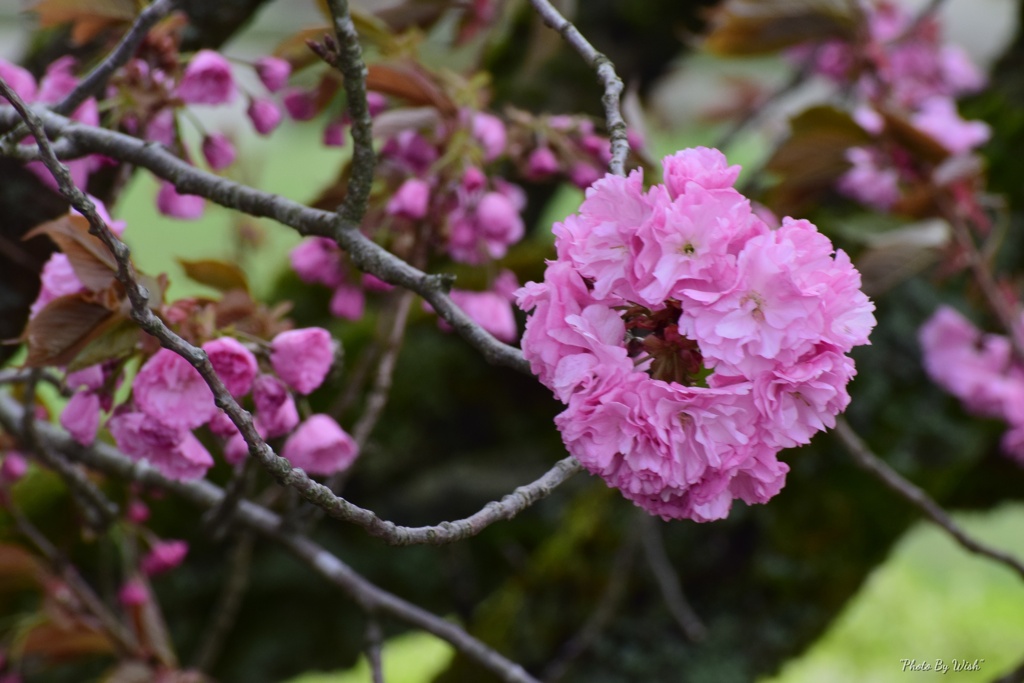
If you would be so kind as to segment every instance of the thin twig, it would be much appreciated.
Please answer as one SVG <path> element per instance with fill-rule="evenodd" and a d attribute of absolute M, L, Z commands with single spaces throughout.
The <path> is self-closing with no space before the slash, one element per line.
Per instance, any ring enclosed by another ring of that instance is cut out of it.
<path fill-rule="evenodd" d="M 138 15 L 128 31 L 115 48 L 82 79 L 71 92 L 51 109 L 55 114 L 70 115 L 87 99 L 98 92 L 116 70 L 126 64 L 134 55 L 139 45 L 153 26 L 171 12 L 178 0 L 156 0 Z"/>
<path fill-rule="evenodd" d="M 548 0 L 530 0 L 531 4 L 547 26 L 559 33 L 563 38 L 596 72 L 598 78 L 604 89 L 602 100 L 605 112 L 606 126 L 609 134 L 612 154 L 609 168 L 614 175 L 625 176 L 625 164 L 629 151 L 626 124 L 622 115 L 620 101 L 624 84 L 617 74 L 611 61 L 603 54 L 597 51 L 572 23 L 565 18 Z"/>
<path fill-rule="evenodd" d="M 250 500 L 239 503 L 236 520 L 284 547 L 305 564 L 340 588 L 365 610 L 387 614 L 447 641 L 458 651 L 489 669 L 506 683 L 539 683 L 522 668 L 468 633 L 460 626 L 404 600 L 378 587 L 359 574 L 337 557 L 304 535 L 289 533 L 283 529 L 281 517 Z M 110 475 L 168 491 L 200 507 L 208 508 L 218 505 L 225 493 L 208 481 L 179 482 L 166 479 L 156 469 L 144 462 L 134 462 L 109 444 L 99 443 L 81 450 L 65 431 L 54 425 L 42 423 L 37 426 L 40 438 L 49 447 L 60 452 L 73 452 L 81 463 Z M 18 434 L 23 410 L 19 403 L 6 394 L 0 393 L 0 424 L 11 433 Z"/>
<path fill-rule="evenodd" d="M 593 610 L 583 625 L 561 648 L 557 656 L 546 665 L 541 676 L 544 683 L 554 683 L 562 679 L 569 671 L 571 664 L 590 648 L 615 615 L 620 606 L 625 595 L 636 552 L 637 535 L 631 530 L 620 544 L 613 559 L 612 566 L 603 590 Z"/>
<path fill-rule="evenodd" d="M 7 495 L 4 506 L 19 532 L 32 543 L 56 574 L 62 578 L 65 584 L 80 602 L 98 621 L 115 646 L 122 654 L 134 657 L 141 656 L 140 648 L 133 634 L 108 608 L 77 571 L 30 521 Z"/>
<path fill-rule="evenodd" d="M 646 559 L 658 585 L 667 608 L 680 627 L 685 637 L 692 642 L 699 642 L 707 636 L 706 628 L 683 593 L 678 574 L 669 559 L 664 544 L 664 540 L 656 519 L 649 515 L 642 515 L 641 520 L 641 533 Z"/>
<path fill-rule="evenodd" d="M 348 0 L 328 0 L 327 4 L 332 17 L 338 43 L 333 64 L 342 74 L 348 109 L 351 119 L 351 133 L 353 141 L 353 152 L 350 175 L 345 197 L 338 211 L 343 219 L 354 225 L 360 224 L 366 212 L 376 164 L 373 146 L 372 121 L 367 100 L 366 81 L 368 71 L 363 59 L 359 38 L 350 14 Z"/>
<path fill-rule="evenodd" d="M 907 480 L 874 454 L 860 438 L 843 417 L 838 417 L 835 431 L 857 464 L 876 477 L 884 484 L 920 510 L 925 516 L 945 531 L 967 551 L 987 557 L 1006 566 L 1024 578 L 1024 563 L 1006 552 L 992 548 L 972 537 L 959 527 L 939 505 L 921 489 Z"/>
<path fill-rule="evenodd" d="M 210 621 L 201 641 L 202 645 L 194 660 L 194 667 L 200 671 L 210 671 L 216 663 L 222 651 L 225 642 L 236 622 L 242 600 L 248 585 L 249 571 L 255 538 L 255 533 L 247 528 L 237 536 L 227 562 L 227 571 L 220 594 L 212 612 Z"/>
<path fill-rule="evenodd" d="M 269 218 L 294 229 L 302 235 L 332 238 L 347 252 L 356 267 L 394 285 L 414 291 L 428 301 L 439 314 L 490 363 L 509 367 L 529 375 L 530 369 L 520 350 L 499 341 L 472 320 L 446 295 L 453 278 L 444 275 L 428 274 L 408 264 L 362 234 L 357 226 L 339 218 L 336 213 L 317 210 L 277 195 L 261 191 L 201 170 L 180 159 L 158 144 L 141 140 L 118 132 L 81 124 L 43 109 L 28 109 L 43 123 L 50 138 L 69 138 L 81 154 L 98 153 L 145 168 L 157 176 L 175 185 L 179 192 L 201 196 L 220 205 L 252 216 Z M 20 116 L 22 112 L 0 109 L 0 125 Z"/>
<path fill-rule="evenodd" d="M 367 619 L 365 643 L 365 650 L 368 662 L 370 667 L 372 679 L 372 683 L 385 683 L 382 661 L 382 651 L 383 633 L 376 615 L 371 612 L 367 613 Z"/>
<path fill-rule="evenodd" d="M 413 297 L 412 293 L 407 290 L 399 293 L 394 309 L 391 326 L 381 354 L 373 384 L 367 397 L 363 411 L 353 429 L 353 438 L 362 449 L 380 418 L 389 397 L 398 356 L 401 349 Z"/>

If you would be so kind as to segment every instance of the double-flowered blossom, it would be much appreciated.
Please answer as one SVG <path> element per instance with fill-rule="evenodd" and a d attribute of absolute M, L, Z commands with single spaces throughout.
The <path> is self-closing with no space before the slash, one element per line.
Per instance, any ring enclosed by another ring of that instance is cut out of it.
<path fill-rule="evenodd" d="M 787 218 L 774 231 L 751 210 L 750 202 L 732 187 L 740 171 L 715 149 L 687 149 L 664 159 L 664 183 L 644 189 L 640 170 L 624 178 L 609 175 L 591 186 L 578 213 L 554 226 L 558 259 L 549 263 L 543 283 L 529 283 L 517 292 L 519 306 L 531 313 L 522 342 L 524 354 L 541 381 L 568 407 L 555 419 L 569 451 L 586 467 L 649 512 L 665 517 L 708 521 L 726 516 L 734 498 L 750 504 L 765 502 L 781 490 L 788 467 L 776 459 L 780 449 L 808 443 L 814 433 L 831 427 L 850 399 L 845 387 L 856 372 L 847 352 L 866 342 L 874 323 L 873 306 L 860 289 L 860 277 L 848 258 L 809 222 Z"/>

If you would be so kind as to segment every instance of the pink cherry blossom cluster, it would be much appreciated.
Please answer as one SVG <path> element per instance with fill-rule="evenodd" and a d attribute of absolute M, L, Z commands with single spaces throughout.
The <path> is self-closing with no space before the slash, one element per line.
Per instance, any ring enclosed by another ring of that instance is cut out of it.
<path fill-rule="evenodd" d="M 214 106 L 230 105 L 238 99 L 239 89 L 229 61 L 213 50 L 201 50 L 193 55 L 182 70 L 177 66 L 176 52 L 144 43 L 139 57 L 131 61 L 115 75 L 108 90 L 108 99 L 120 103 L 116 110 L 117 123 L 130 132 L 159 143 L 189 158 L 179 133 L 178 111 L 185 105 Z M 257 133 L 266 135 L 273 131 L 282 119 L 281 109 L 271 97 L 285 86 L 291 70 L 289 63 L 282 59 L 268 56 L 258 59 L 252 66 L 266 93 L 248 96 L 247 113 Z M 187 220 L 199 218 L 203 212 L 206 200 L 197 196 L 180 194 L 171 183 L 163 182 L 158 193 L 156 206 L 164 215 Z M 216 132 L 204 132 L 200 150 L 210 170 L 219 171 L 232 165 L 238 154 L 229 136 Z"/>
<path fill-rule="evenodd" d="M 984 333 L 963 316 L 951 307 L 943 306 L 920 328 L 919 335 L 925 369 L 933 381 L 961 401 L 967 410 L 977 415 L 1005 420 L 1010 425 L 1002 440 L 1002 449 L 1024 466 L 1024 366 L 1014 358 L 1012 344 L 1005 335 Z"/>
<path fill-rule="evenodd" d="M 500 118 L 485 112 L 463 110 L 450 127 L 435 122 L 429 127 L 404 127 L 387 136 L 380 147 L 378 174 L 392 191 L 373 196 L 364 224 L 367 233 L 399 254 L 404 254 L 426 229 L 429 242 L 444 256 L 469 265 L 484 265 L 505 256 L 510 246 L 524 237 L 525 229 L 520 213 L 525 205 L 525 195 L 520 187 L 488 174 L 483 168 L 499 160 L 507 151 L 507 128 Z M 359 274 L 332 240 L 309 237 L 291 251 L 291 265 L 302 281 L 332 288 L 330 311 L 335 316 L 353 320 L 362 317 L 365 309 L 365 292 L 387 290 L 390 286 L 371 276 Z M 470 316 L 505 341 L 513 341 L 517 336 L 508 287 L 484 292 L 457 291 L 452 294 L 468 305 Z M 464 145 L 463 154 L 443 160 L 451 144 Z M 380 103 L 371 107 L 371 114 L 380 115 L 387 107 Z"/>
<path fill-rule="evenodd" d="M 233 337 L 223 336 L 201 345 L 229 393 L 241 402 L 249 396 L 254 408 L 256 429 L 264 439 L 287 437 L 282 453 L 293 465 L 313 474 L 330 474 L 349 467 L 357 455 L 356 443 L 330 416 L 314 414 L 302 422 L 293 394 L 305 395 L 316 389 L 325 379 L 334 361 L 334 343 L 327 331 L 317 327 L 280 332 L 269 344 L 269 364 L 272 372 L 262 372 L 255 354 Z M 225 460 L 235 464 L 246 456 L 248 447 L 230 419 L 215 406 L 213 393 L 196 370 L 183 358 L 169 349 L 160 349 L 143 364 L 133 380 L 131 400 L 114 408 L 107 426 L 121 450 L 134 459 L 147 461 L 171 479 L 185 480 L 201 478 L 215 461 L 193 431 L 205 425 L 222 442 Z M 67 386 L 76 391 L 62 412 L 61 423 L 77 441 L 87 446 L 95 440 L 101 421 L 101 410 L 111 412 L 110 367 L 93 366 L 68 375 Z"/>
<path fill-rule="evenodd" d="M 512 129 L 510 147 L 510 154 L 517 164 L 522 175 L 532 181 L 544 181 L 564 177 L 581 189 L 585 189 L 601 177 L 611 158 L 610 142 L 608 138 L 597 133 L 593 121 L 584 117 L 563 115 L 541 116 L 535 117 L 514 111 L 514 122 L 520 124 Z M 642 141 L 632 129 L 628 132 L 631 149 L 642 148 Z"/>
<path fill-rule="evenodd" d="M 854 346 L 865 344 L 874 325 L 873 305 L 860 290 L 860 277 L 847 256 L 806 221 L 787 218 L 774 231 L 752 212 L 749 201 L 732 187 L 740 170 L 715 149 L 695 148 L 664 158 L 664 182 L 644 191 L 640 170 L 624 178 L 609 175 L 591 186 L 578 213 L 555 225 L 557 259 L 548 264 L 543 283 L 529 283 L 517 292 L 519 307 L 531 311 L 522 341 L 523 352 L 541 381 L 568 407 L 555 420 L 569 451 L 587 468 L 640 507 L 663 517 L 704 521 L 725 518 L 735 497 L 749 504 L 765 502 L 781 489 L 788 468 L 775 457 L 781 449 L 808 443 L 813 434 L 832 426 L 849 401 L 846 385 L 856 372 L 847 354 Z"/>
<path fill-rule="evenodd" d="M 966 155 L 989 139 L 990 131 L 985 123 L 963 120 L 953 98 L 979 90 L 986 82 L 962 49 L 942 41 L 940 24 L 933 15 L 918 20 L 892 2 L 881 0 L 868 6 L 864 30 L 852 41 L 831 40 L 812 48 L 800 48 L 794 53 L 799 59 L 815 58 L 814 66 L 818 72 L 842 84 L 854 82 L 859 102 L 855 109 L 855 119 L 870 135 L 881 136 L 887 126 L 881 112 L 902 117 L 922 134 L 931 138 L 953 158 Z M 838 189 L 850 197 L 879 210 L 890 210 L 900 201 L 906 186 L 920 178 L 920 170 L 914 167 L 914 155 L 891 145 L 879 144 L 851 148 L 846 156 L 852 167 L 839 181 Z"/>

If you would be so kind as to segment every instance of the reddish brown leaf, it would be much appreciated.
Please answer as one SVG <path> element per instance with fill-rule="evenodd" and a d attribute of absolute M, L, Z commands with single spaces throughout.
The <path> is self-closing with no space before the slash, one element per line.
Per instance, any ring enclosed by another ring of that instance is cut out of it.
<path fill-rule="evenodd" d="M 712 12 L 709 24 L 711 28 L 704 42 L 705 49 L 720 55 L 748 55 L 765 53 L 809 41 L 816 41 L 831 37 L 848 37 L 853 35 L 861 16 L 854 0 L 729 0 Z"/>
<path fill-rule="evenodd" d="M 40 225 L 27 232 L 23 239 L 30 239 L 42 234 L 48 235 L 68 258 L 77 276 L 88 289 L 95 291 L 103 290 L 111 286 L 115 280 L 116 262 L 113 256 L 101 240 L 89 233 L 89 223 L 84 217 L 77 215 L 66 215 L 54 220 Z"/>
<path fill-rule="evenodd" d="M 38 15 L 41 27 L 46 28 L 72 22 L 72 41 L 76 44 L 82 44 L 89 41 L 108 27 L 132 22 L 138 12 L 137 0 L 39 0 L 28 7 Z"/>
<path fill-rule="evenodd" d="M 414 105 L 431 105 L 443 114 L 450 115 L 457 111 L 454 103 L 428 73 L 413 64 L 374 64 L 368 68 L 367 89 L 399 97 Z"/>
<path fill-rule="evenodd" d="M 81 350 L 92 341 L 117 324 L 122 317 L 105 306 L 88 301 L 82 294 L 60 297 L 49 303 L 29 322 L 25 336 L 28 347 L 28 356 L 25 362 L 28 367 L 42 367 L 54 365 L 66 365 L 72 362 Z"/>
<path fill-rule="evenodd" d="M 900 146 L 909 151 L 915 159 L 935 164 L 939 164 L 951 155 L 949 150 L 936 140 L 916 127 L 907 119 L 896 113 L 883 111 L 882 113 L 885 124 L 885 135 L 889 137 Z"/>
<path fill-rule="evenodd" d="M 798 215 L 806 204 L 812 201 L 823 191 L 830 189 L 836 181 L 850 166 L 846 158 L 846 149 L 871 142 L 870 136 L 844 112 L 831 107 L 821 106 L 809 109 L 791 120 L 791 133 L 788 139 L 779 146 L 767 163 L 766 170 L 779 176 L 779 182 L 773 189 L 765 202 L 780 215 Z"/>
<path fill-rule="evenodd" d="M 21 546 L 5 543 L 0 545 L 0 589 L 6 591 L 32 587 L 40 585 L 46 575 L 46 570 L 37 558 Z"/>
<path fill-rule="evenodd" d="M 220 291 L 225 292 L 235 289 L 249 290 L 246 274 L 236 265 L 229 262 L 211 259 L 192 261 L 177 259 L 187 276 L 194 281 Z"/>
<path fill-rule="evenodd" d="M 105 634 L 75 619 L 59 623 L 49 620 L 44 621 L 31 628 L 21 643 L 21 655 L 26 656 L 41 656 L 52 661 L 70 660 L 86 656 L 110 654 L 114 652 L 113 644 Z"/>

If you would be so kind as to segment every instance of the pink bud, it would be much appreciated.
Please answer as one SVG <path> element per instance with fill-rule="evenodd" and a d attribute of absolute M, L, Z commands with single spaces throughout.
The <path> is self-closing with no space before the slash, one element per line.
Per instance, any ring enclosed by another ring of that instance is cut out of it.
<path fill-rule="evenodd" d="M 348 468 L 358 455 L 358 448 L 354 440 L 328 415 L 316 414 L 309 417 L 287 440 L 281 454 L 291 462 L 293 466 L 301 468 L 311 475 L 329 475 Z"/>
<path fill-rule="evenodd" d="M 498 157 L 504 152 L 507 140 L 505 124 L 498 117 L 482 112 L 475 112 L 472 116 L 472 135 L 483 147 L 485 161 L 492 161 Z"/>
<path fill-rule="evenodd" d="M 330 314 L 336 317 L 348 320 L 357 320 L 362 318 L 365 308 L 365 295 L 360 287 L 347 283 L 342 283 L 336 287 L 329 304 Z"/>
<path fill-rule="evenodd" d="M 430 197 L 430 186 L 426 181 L 416 178 L 408 178 L 400 187 L 387 205 L 386 211 L 390 214 L 414 220 L 422 219 L 426 214 Z"/>
<path fill-rule="evenodd" d="M 570 179 L 576 186 L 582 189 L 586 189 L 603 176 L 602 172 L 592 165 L 584 162 L 579 162 L 573 166 L 569 173 Z"/>
<path fill-rule="evenodd" d="M 118 594 L 118 601 L 125 607 L 136 607 L 145 604 L 149 599 L 149 594 L 144 584 L 138 579 L 132 578 L 123 585 Z"/>
<path fill-rule="evenodd" d="M 322 141 L 325 146 L 337 147 L 341 147 L 345 145 L 345 123 L 343 119 L 338 118 L 333 120 L 324 128 Z"/>
<path fill-rule="evenodd" d="M 27 461 L 23 455 L 17 451 L 9 450 L 5 455 L 0 463 L 0 482 L 7 484 L 12 484 L 18 481 L 26 474 L 28 467 Z"/>
<path fill-rule="evenodd" d="M 150 511 L 147 505 L 141 501 L 137 500 L 132 500 L 127 507 L 126 515 L 128 520 L 136 524 L 142 524 L 149 520 L 150 515 Z"/>
<path fill-rule="evenodd" d="M 283 101 L 284 106 L 291 118 L 297 121 L 305 121 L 313 119 L 317 115 L 316 95 L 314 91 L 294 88 L 288 91 L 284 96 Z"/>
<path fill-rule="evenodd" d="M 145 574 L 152 576 L 172 570 L 181 564 L 188 552 L 188 544 L 181 540 L 170 540 L 168 541 L 160 541 L 152 545 L 150 552 L 141 560 L 140 567 Z"/>
<path fill-rule="evenodd" d="M 486 175 L 478 168 L 471 166 L 465 169 L 461 182 L 462 187 L 467 192 L 472 194 L 482 189 L 486 186 Z"/>
<path fill-rule="evenodd" d="M 247 114 L 252 122 L 255 129 L 260 135 L 267 135 L 273 131 L 281 122 L 282 116 L 280 109 L 272 101 L 265 99 L 252 99 L 247 110 Z"/>
<path fill-rule="evenodd" d="M 531 178 L 537 179 L 546 177 L 558 171 L 559 167 L 558 160 L 553 151 L 548 147 L 537 147 L 530 155 L 527 162 L 527 175 Z"/>
<path fill-rule="evenodd" d="M 276 92 L 286 85 L 291 72 L 291 65 L 285 60 L 271 56 L 267 56 L 259 59 L 255 62 L 256 73 L 263 84 L 270 92 Z"/>
<path fill-rule="evenodd" d="M 304 240 L 294 247 L 290 253 L 291 264 L 299 278 L 308 283 L 317 283 L 332 287 L 336 286 L 344 280 L 344 272 L 340 261 L 341 253 L 336 243 L 328 238 L 312 237 Z"/>
<path fill-rule="evenodd" d="M 236 155 L 236 151 L 234 146 L 230 140 L 225 136 L 220 134 L 211 134 L 204 138 L 202 144 L 202 151 L 205 158 L 211 169 L 216 170 L 221 170 L 228 167 L 235 161 Z"/>
<path fill-rule="evenodd" d="M 173 184 L 166 182 L 162 182 L 157 198 L 157 207 L 161 214 L 171 217 L 186 220 L 196 220 L 202 216 L 205 205 L 205 199 L 197 195 L 179 194 Z"/>
<path fill-rule="evenodd" d="M 229 62 L 222 56 L 211 50 L 200 50 L 192 59 L 184 71 L 176 93 L 181 100 L 190 104 L 206 104 L 215 105 L 231 102 L 237 94 Z"/>
<path fill-rule="evenodd" d="M 321 328 L 304 328 L 280 333 L 271 342 L 271 363 L 277 375 L 300 394 L 308 394 L 321 385 L 333 364 L 334 356 L 334 343 L 329 333 Z"/>

